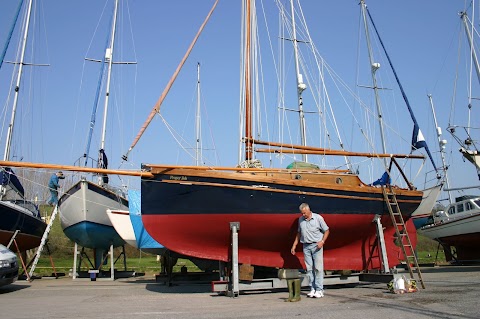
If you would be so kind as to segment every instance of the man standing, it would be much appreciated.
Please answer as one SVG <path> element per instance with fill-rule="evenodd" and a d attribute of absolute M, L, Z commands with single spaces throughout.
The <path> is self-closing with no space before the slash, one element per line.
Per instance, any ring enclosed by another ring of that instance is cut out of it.
<path fill-rule="evenodd" d="M 53 206 L 57 205 L 58 201 L 58 188 L 60 187 L 59 183 L 59 179 L 63 179 L 65 178 L 62 172 L 60 170 L 59 172 L 52 174 L 52 175 L 48 184 L 49 189 L 50 191 L 51 197 L 48 201 L 47 204 Z"/>
<path fill-rule="evenodd" d="M 299 219 L 298 224 L 298 231 L 291 249 L 292 256 L 296 254 L 295 250 L 298 242 L 302 242 L 307 275 L 310 281 L 311 291 L 306 295 L 311 298 L 321 298 L 324 296 L 323 287 L 324 272 L 323 261 L 323 248 L 330 232 L 329 228 L 322 216 L 311 211 L 309 205 L 306 203 L 302 203 L 299 208 L 302 215 Z"/>

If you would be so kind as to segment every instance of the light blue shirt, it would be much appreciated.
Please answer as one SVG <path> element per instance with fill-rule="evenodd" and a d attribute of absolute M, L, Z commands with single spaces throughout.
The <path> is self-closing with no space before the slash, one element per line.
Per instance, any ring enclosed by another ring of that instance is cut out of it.
<path fill-rule="evenodd" d="M 303 216 L 299 217 L 298 231 L 300 234 L 300 242 L 305 244 L 316 243 L 322 240 L 324 235 L 323 235 L 329 228 L 325 221 L 323 217 L 316 213 L 312 213 L 310 220 L 308 220 Z"/>

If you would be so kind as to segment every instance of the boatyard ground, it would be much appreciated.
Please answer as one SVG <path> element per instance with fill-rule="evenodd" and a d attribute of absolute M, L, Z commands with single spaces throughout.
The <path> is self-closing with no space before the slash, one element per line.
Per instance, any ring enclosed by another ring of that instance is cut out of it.
<path fill-rule="evenodd" d="M 286 302 L 289 292 L 285 290 L 242 293 L 239 297 L 233 298 L 211 292 L 211 287 L 207 284 L 183 284 L 170 287 L 156 282 L 153 276 L 136 277 L 112 281 L 106 280 L 72 279 L 68 277 L 53 279 L 42 278 L 31 281 L 18 281 L 13 284 L 0 288 L 0 306 L 2 318 L 126 318 L 293 318 L 443 318 L 469 318 L 476 319 L 480 317 L 480 266 L 443 266 L 421 268 L 427 288 L 414 293 L 394 294 L 387 290 L 386 284 L 374 283 L 365 283 L 343 286 L 326 286 L 325 298 L 311 299 L 306 297 L 307 291 L 302 291 L 302 299 L 298 302 Z"/>

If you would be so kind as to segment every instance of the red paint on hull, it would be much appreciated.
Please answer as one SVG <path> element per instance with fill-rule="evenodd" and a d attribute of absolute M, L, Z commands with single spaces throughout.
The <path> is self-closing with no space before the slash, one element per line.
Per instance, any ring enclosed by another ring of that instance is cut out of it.
<path fill-rule="evenodd" d="M 305 267 L 300 244 L 296 256 L 291 255 L 290 250 L 296 231 L 299 214 L 256 214 L 254 219 L 251 214 L 230 214 L 226 215 L 218 214 L 187 214 L 165 215 L 141 215 L 144 225 L 149 234 L 160 243 L 169 249 L 185 255 L 201 258 L 216 260 L 229 261 L 230 252 L 230 222 L 240 222 L 239 239 L 239 263 L 271 267 L 299 269 Z M 323 215 L 330 228 L 331 232 L 325 248 L 325 270 L 332 270 L 348 269 L 352 270 L 377 269 L 381 268 L 378 248 L 371 250 L 376 240 L 376 229 L 373 221 L 374 214 L 334 214 Z M 388 216 L 384 216 L 382 222 L 387 228 L 384 232 L 390 266 L 397 265 L 403 257 L 400 248 L 394 244 L 394 230 Z M 407 225 L 413 247 L 416 247 L 416 232 L 413 224 L 410 220 Z M 177 232 L 180 227 L 183 231 Z"/>

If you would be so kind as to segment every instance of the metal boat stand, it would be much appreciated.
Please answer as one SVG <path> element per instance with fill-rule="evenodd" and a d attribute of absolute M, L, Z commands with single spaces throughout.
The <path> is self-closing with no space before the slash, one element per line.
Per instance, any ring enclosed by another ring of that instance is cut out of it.
<path fill-rule="evenodd" d="M 230 222 L 231 238 L 231 271 L 227 273 L 223 280 L 215 281 L 212 282 L 212 291 L 215 292 L 224 294 L 230 297 L 238 297 L 241 291 L 271 290 L 288 288 L 288 281 L 293 278 L 282 277 L 258 279 L 253 279 L 250 281 L 240 281 L 239 278 L 238 251 L 238 242 L 240 226 L 240 222 Z M 362 274 L 356 273 L 357 274 L 342 275 L 338 274 L 324 276 L 324 285 L 351 284 L 358 284 L 362 279 Z M 309 279 L 302 273 L 298 278 L 300 281 L 300 287 L 305 288 L 309 287 Z"/>
<path fill-rule="evenodd" d="M 94 265 L 85 251 L 85 246 L 79 251 L 77 242 L 74 246 L 74 256 L 72 272 L 72 279 L 82 278 L 89 277 L 91 281 L 96 281 L 98 277 L 104 280 L 115 280 L 115 277 L 130 277 L 135 275 L 135 271 L 127 271 L 126 260 L 125 248 L 126 247 L 122 246 L 122 251 L 119 256 L 115 260 L 114 252 L 114 248 L 112 244 L 110 247 L 108 253 L 106 253 L 101 261 L 98 265 Z M 104 265 L 108 257 L 110 257 L 110 277 L 99 277 L 102 272 L 102 265 Z M 115 264 L 123 255 L 123 261 L 124 271 L 115 271 Z M 88 271 L 81 271 L 81 266 L 83 261 L 87 260 Z"/>

